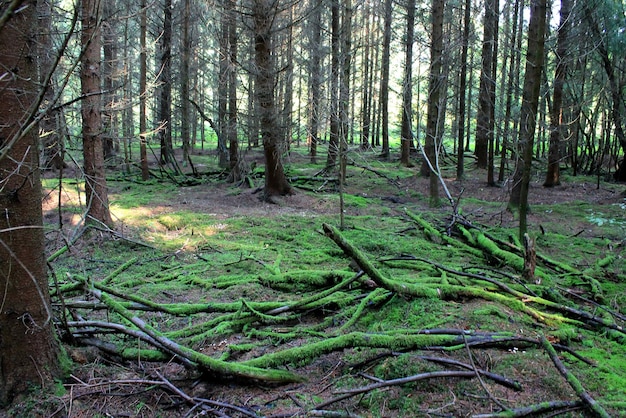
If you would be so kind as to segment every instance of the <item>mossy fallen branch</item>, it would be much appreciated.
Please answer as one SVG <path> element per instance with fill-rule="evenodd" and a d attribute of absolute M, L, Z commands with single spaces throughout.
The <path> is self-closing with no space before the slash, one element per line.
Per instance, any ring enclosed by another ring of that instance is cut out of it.
<path fill-rule="evenodd" d="M 278 370 L 271 370 L 247 365 L 240 363 L 231 363 L 218 360 L 190 348 L 181 345 L 169 339 L 139 318 L 135 316 L 112 298 L 106 294 L 96 289 L 88 289 L 92 294 L 108 306 L 110 310 L 120 315 L 155 340 L 159 344 L 158 348 L 167 352 L 187 359 L 197 364 L 202 369 L 209 373 L 227 377 L 249 378 L 264 381 L 286 383 L 304 381 L 303 377 L 288 371 Z"/>
<path fill-rule="evenodd" d="M 542 337 L 541 342 L 544 348 L 559 372 L 566 380 L 579 397 L 589 408 L 596 416 L 603 418 L 610 418 L 610 416 L 605 409 L 594 400 L 584 388 L 578 379 L 563 365 L 551 343 L 544 337 Z"/>

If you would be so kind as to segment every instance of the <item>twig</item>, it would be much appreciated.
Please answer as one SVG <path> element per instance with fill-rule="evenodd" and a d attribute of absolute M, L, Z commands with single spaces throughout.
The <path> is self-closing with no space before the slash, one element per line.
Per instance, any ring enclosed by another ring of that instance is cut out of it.
<path fill-rule="evenodd" d="M 437 371 L 424 373 L 402 378 L 386 380 L 361 387 L 348 390 L 341 395 L 319 404 L 315 405 L 314 409 L 317 410 L 322 409 L 332 404 L 363 393 L 371 392 L 371 391 L 385 387 L 405 384 L 422 380 L 444 377 L 475 378 L 475 371 Z"/>
<path fill-rule="evenodd" d="M 469 345 L 467 344 L 467 340 L 465 335 L 463 335 L 466 350 L 470 361 L 471 367 L 475 374 L 481 386 L 491 401 L 492 401 L 497 405 L 504 411 L 508 410 L 508 407 L 507 407 L 494 397 L 492 393 L 488 389 L 485 384 L 481 376 L 481 374 L 476 367 Z"/>
<path fill-rule="evenodd" d="M 570 411 L 574 408 L 579 408 L 583 406 L 583 401 L 550 401 L 528 406 L 495 413 L 482 414 L 472 415 L 472 418 L 518 418 L 537 415 L 547 413 L 547 412 Z"/>
<path fill-rule="evenodd" d="M 588 393 L 577 378 L 566 368 L 559 358 L 553 346 L 546 338 L 542 336 L 540 341 L 559 372 L 566 380 L 579 397 L 591 410 L 596 416 L 604 418 L 609 418 L 610 416 L 602 406 L 597 403 Z"/>

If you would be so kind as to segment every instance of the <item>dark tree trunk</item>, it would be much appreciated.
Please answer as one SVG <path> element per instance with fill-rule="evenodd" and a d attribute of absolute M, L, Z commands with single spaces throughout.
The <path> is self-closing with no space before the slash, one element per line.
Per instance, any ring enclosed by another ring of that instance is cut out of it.
<path fill-rule="evenodd" d="M 252 9 L 255 39 L 255 97 L 258 107 L 261 136 L 263 143 L 265 159 L 265 185 L 263 193 L 265 200 L 271 200 L 275 196 L 291 194 L 293 190 L 285 177 L 280 150 L 280 143 L 284 140 L 278 118 L 279 113 L 275 103 L 274 95 L 276 71 L 272 55 L 272 25 L 275 20 L 277 3 L 272 0 L 254 0 Z"/>
<path fill-rule="evenodd" d="M 414 28 L 415 24 L 415 0 L 408 0 L 407 5 L 407 21 L 405 45 L 405 63 L 402 96 L 401 143 L 401 156 L 400 160 L 402 165 L 407 166 L 411 166 L 410 155 L 413 139 L 412 124 L 412 105 L 413 97 L 412 93 L 413 87 L 412 73 L 413 59 Z"/>
<path fill-rule="evenodd" d="M 37 29 L 36 0 L 17 2 L 23 7 L 11 15 L 9 2 L 3 2 L 0 8 L 0 15 L 10 14 L 10 20 L 0 30 L 0 55 L 5 76 L 0 81 L 0 205 L 2 212 L 0 219 L 0 281 L 2 288 L 2 309 L 0 313 L 0 407 L 4 407 L 20 394 L 42 385 L 41 390 L 50 391 L 55 378 L 61 378 L 59 347 L 53 330 L 44 252 L 44 239 L 41 200 L 42 192 L 39 174 L 38 141 L 36 128 L 29 126 L 34 120 L 35 113 L 40 104 L 37 100 L 39 88 L 33 40 Z"/>
<path fill-rule="evenodd" d="M 229 50 L 228 61 L 228 125 L 227 134 L 229 146 L 229 159 L 230 169 L 229 180 L 233 182 L 239 181 L 242 175 L 240 167 L 239 154 L 238 132 L 237 73 L 237 43 L 237 28 L 235 16 L 235 0 L 227 0 L 228 38 Z"/>
<path fill-rule="evenodd" d="M 382 135 L 382 144 L 381 157 L 387 159 L 390 157 L 389 140 L 389 91 L 390 55 L 392 15 L 392 0 L 385 0 L 384 7 L 384 21 L 383 46 L 381 67 L 380 94 L 381 127 Z"/>
<path fill-rule="evenodd" d="M 509 202 L 509 208 L 519 208 L 520 219 L 519 224 L 519 235 L 521 240 L 527 231 L 528 195 L 534 146 L 534 138 L 539 97 L 542 79 L 542 73 L 544 66 L 544 56 L 546 24 L 546 15 L 547 9 L 546 0 L 531 0 L 531 7 L 528 34 L 528 42 L 522 104 L 520 115 L 520 126 L 518 146 L 519 151 L 514 178 L 514 182 Z"/>
<path fill-rule="evenodd" d="M 182 43 L 181 47 L 182 51 L 180 72 L 180 92 L 181 96 L 180 103 L 180 123 L 183 157 L 183 164 L 191 163 L 190 155 L 191 149 L 191 142 L 190 103 L 188 99 L 190 98 L 191 58 L 191 48 L 192 48 L 190 31 L 191 19 L 191 7 L 190 0 L 184 0 L 182 5 L 183 11 L 182 38 Z"/>
<path fill-rule="evenodd" d="M 83 147 L 87 217 L 87 222 L 96 222 L 111 226 L 113 222 L 109 210 L 108 193 L 104 162 L 101 113 L 101 80 L 100 76 L 101 54 L 101 45 L 99 29 L 100 25 L 99 18 L 100 14 L 99 1 L 95 0 L 82 0 L 82 20 L 81 41 L 84 52 L 82 56 L 81 77 L 81 90 L 83 97 L 81 104 L 83 139 Z"/>
<path fill-rule="evenodd" d="M 103 12 L 102 32 L 103 66 L 103 77 L 104 105 L 102 111 L 102 137 L 104 157 L 107 160 L 115 156 L 119 146 L 118 142 L 117 123 L 118 115 L 117 115 L 116 92 L 114 81 L 116 74 L 117 50 L 116 21 L 114 15 L 115 1 L 110 0 L 102 2 Z"/>
<path fill-rule="evenodd" d="M 569 36 L 571 6 L 571 0 L 561 0 L 560 17 L 560 24 L 557 37 L 556 58 L 556 67 L 554 81 L 552 107 L 550 111 L 550 141 L 548 157 L 548 167 L 544 187 L 552 187 L 560 184 L 560 158 L 561 138 L 563 111 L 563 92 L 568 66 L 567 59 Z"/>
<path fill-rule="evenodd" d="M 493 62 L 496 58 L 494 52 L 495 45 L 496 15 L 497 0 L 485 0 L 484 35 L 482 49 L 482 65 L 480 81 L 479 98 L 479 105 L 476 118 L 476 128 L 475 153 L 478 168 L 486 169 L 488 165 L 488 147 L 489 143 L 493 138 L 493 132 L 494 122 L 492 119 L 492 110 L 495 105 L 495 74 L 493 74 Z"/>
<path fill-rule="evenodd" d="M 340 126 L 339 103 L 339 84 L 340 62 L 340 19 L 339 0 L 332 0 L 331 11 L 331 66 L 330 97 L 330 137 L 327 156 L 326 166 L 327 170 L 331 170 L 336 164 L 339 151 L 339 134 Z"/>
<path fill-rule="evenodd" d="M 146 106 L 147 84 L 147 45 L 146 41 L 147 31 L 147 0 L 141 0 L 140 21 L 140 72 L 139 89 L 140 93 L 139 102 L 140 158 L 142 178 L 145 181 L 149 179 L 150 175 L 147 154 L 147 111 Z"/>
<path fill-rule="evenodd" d="M 160 149 L 161 154 L 160 159 L 161 164 L 165 165 L 170 164 L 173 168 L 177 167 L 175 161 L 172 140 L 172 112 L 171 108 L 172 90 L 171 59 L 172 37 L 172 0 L 165 0 L 163 10 L 164 14 L 163 29 L 161 36 L 161 64 L 159 80 L 160 84 L 160 91 L 159 114 L 158 118 L 160 125 L 159 129 Z"/>
<path fill-rule="evenodd" d="M 457 179 L 462 179 L 464 175 L 464 149 L 466 104 L 467 90 L 467 77 L 469 40 L 471 20 L 471 0 L 465 0 L 463 24 L 463 36 L 461 56 L 461 68 L 459 90 L 459 113 L 458 117 L 459 121 L 457 141 L 458 145 L 457 152 Z"/>
<path fill-rule="evenodd" d="M 430 64 L 429 78 L 427 120 L 425 147 L 425 158 L 421 168 L 422 174 L 428 173 L 430 178 L 430 201 L 432 206 L 439 206 L 439 180 L 437 171 L 437 145 L 441 139 L 441 134 L 438 130 L 440 125 L 439 120 L 442 110 L 442 88 L 444 84 L 442 77 L 443 35 L 443 21 L 445 5 L 445 1 L 439 0 L 432 0 L 432 27 L 431 31 Z"/>
<path fill-rule="evenodd" d="M 363 49 L 362 68 L 363 66 L 362 91 L 361 122 L 362 128 L 360 142 L 360 149 L 367 150 L 370 146 L 371 114 L 371 108 L 373 92 L 373 72 L 372 65 L 373 59 L 371 59 L 373 38 L 375 30 L 372 30 L 370 16 L 371 12 L 370 5 L 365 5 L 366 9 L 363 15 L 364 39 L 365 45 Z"/>
<path fill-rule="evenodd" d="M 310 151 L 311 163 L 317 163 L 317 146 L 319 142 L 318 134 L 319 135 L 321 99 L 321 85 L 322 83 L 321 66 L 323 51 L 321 41 L 321 35 L 322 29 L 321 25 L 322 5 L 322 0 L 316 0 L 310 15 L 309 32 L 309 49 L 310 54 L 309 63 L 309 103 L 308 103 L 309 117 L 308 141 Z"/>

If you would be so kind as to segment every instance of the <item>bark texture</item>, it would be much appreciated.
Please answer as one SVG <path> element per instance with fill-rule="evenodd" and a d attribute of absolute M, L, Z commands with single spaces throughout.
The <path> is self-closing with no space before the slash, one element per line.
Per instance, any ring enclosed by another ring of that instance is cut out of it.
<path fill-rule="evenodd" d="M 17 395 L 39 385 L 47 386 L 60 374 L 58 345 L 53 332 L 45 266 L 41 200 L 41 185 L 39 176 L 38 139 L 33 118 L 38 107 L 37 98 L 38 91 L 36 61 L 35 31 L 37 27 L 35 0 L 21 2 L 23 7 L 14 12 L 0 32 L 0 54 L 4 76 L 0 80 L 0 205 L 3 209 L 0 219 L 0 284 L 3 295 L 0 316 L 0 406 L 6 405 Z M 4 14 L 9 6 L 4 2 L 0 8 L 0 14 Z"/>

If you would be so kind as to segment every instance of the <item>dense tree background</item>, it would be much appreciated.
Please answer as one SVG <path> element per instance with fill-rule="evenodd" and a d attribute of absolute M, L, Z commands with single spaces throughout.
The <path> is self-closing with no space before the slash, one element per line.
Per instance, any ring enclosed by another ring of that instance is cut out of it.
<path fill-rule="evenodd" d="M 193 154 L 210 147 L 218 153 L 220 165 L 231 172 L 230 181 L 238 181 L 246 176 L 245 149 L 261 145 L 265 103 L 260 103 L 264 77 L 272 84 L 271 99 L 277 159 L 284 158 L 292 142 L 307 142 L 312 160 L 316 162 L 320 144 L 328 142 L 327 169 L 334 165 L 342 143 L 379 148 L 382 158 L 401 159 L 404 166 L 422 157 L 410 149 L 428 139 L 426 111 L 433 96 L 430 81 L 432 35 L 430 6 L 409 1 L 391 2 L 323 0 L 296 2 L 286 0 L 270 2 L 268 68 L 258 67 L 258 5 L 245 0 L 203 1 L 163 0 L 151 3 L 110 1 L 102 12 L 102 71 L 104 148 L 108 166 L 134 167 L 153 153 L 165 169 L 177 172 L 193 164 Z M 594 1 L 549 4 L 536 128 L 533 154 L 548 170 L 548 155 L 552 179 L 557 165 L 571 168 L 574 174 L 614 172 L 626 146 L 623 137 L 623 93 L 622 54 L 624 19 L 622 2 Z M 487 169 L 486 180 L 489 185 L 508 185 L 516 159 L 528 33 L 529 2 L 519 1 L 448 1 L 443 6 L 440 94 L 436 129 L 441 141 L 438 153 L 454 153 L 461 162 L 467 153 L 479 168 Z M 51 42 L 64 57 L 53 81 L 61 84 L 77 51 L 72 42 L 63 52 L 58 50 L 60 34 L 70 25 L 72 8 L 62 8 L 60 2 L 51 2 L 49 15 L 53 16 L 45 42 Z M 70 142 L 77 126 L 77 84 L 70 79 L 60 92 L 69 103 L 56 118 L 67 122 L 68 135 L 54 135 Z M 134 152 L 143 143 L 152 151 Z M 422 163 L 422 175 L 428 174 L 428 168 Z M 458 176 L 464 173 L 459 162 Z"/>

